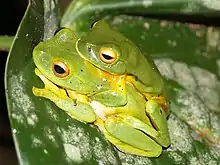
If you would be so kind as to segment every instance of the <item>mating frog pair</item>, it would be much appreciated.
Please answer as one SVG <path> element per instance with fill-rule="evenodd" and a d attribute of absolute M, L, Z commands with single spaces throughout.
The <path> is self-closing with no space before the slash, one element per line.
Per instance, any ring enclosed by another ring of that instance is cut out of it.
<path fill-rule="evenodd" d="M 35 73 L 42 80 L 45 85 L 43 89 L 33 87 L 33 91 L 34 95 L 47 98 L 54 102 L 57 106 L 73 118 L 88 123 L 92 123 L 96 125 L 108 140 L 120 150 L 127 153 L 141 156 L 156 157 L 160 155 L 162 151 L 162 147 L 169 147 L 170 141 L 167 125 L 167 117 L 170 112 L 166 101 L 164 82 L 159 72 L 154 64 L 135 44 L 120 33 L 110 28 L 108 24 L 103 21 L 98 21 L 93 26 L 88 34 L 79 39 L 76 37 L 71 29 L 64 28 L 57 32 L 54 37 L 46 41 L 40 43 L 34 48 L 33 55 L 33 59 L 36 66 Z"/>

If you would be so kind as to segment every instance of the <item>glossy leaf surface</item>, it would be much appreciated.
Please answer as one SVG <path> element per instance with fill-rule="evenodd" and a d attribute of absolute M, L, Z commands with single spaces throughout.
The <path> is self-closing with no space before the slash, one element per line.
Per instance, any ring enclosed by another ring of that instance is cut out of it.
<path fill-rule="evenodd" d="M 158 15 L 162 13 L 174 13 L 191 15 L 196 14 L 211 16 L 218 16 L 218 6 L 213 4 L 217 1 L 177 1 L 150 1 L 117 1 L 97 0 L 93 1 L 85 0 L 74 1 L 65 14 L 60 25 L 70 27 L 80 36 L 88 31 L 92 22 L 99 19 L 104 18 L 116 29 L 120 31 L 137 44 L 153 58 L 162 74 L 167 80 L 172 111 L 168 122 L 172 145 L 158 158 L 146 158 L 125 154 L 117 151 L 113 147 L 96 128 L 72 119 L 48 100 L 34 96 L 31 90 L 32 86 L 43 86 L 42 82 L 34 75 L 34 66 L 31 55 L 33 48 L 40 40 L 44 40 L 52 36 L 54 32 L 58 28 L 59 16 L 57 1 L 48 0 L 42 1 L 32 0 L 21 24 L 9 56 L 6 73 L 7 100 L 12 129 L 19 159 L 21 164 L 137 164 L 218 164 L 220 160 L 220 81 L 220 32 L 218 28 L 204 25 L 182 23 L 174 21 L 150 19 L 145 16 L 150 13 Z"/>

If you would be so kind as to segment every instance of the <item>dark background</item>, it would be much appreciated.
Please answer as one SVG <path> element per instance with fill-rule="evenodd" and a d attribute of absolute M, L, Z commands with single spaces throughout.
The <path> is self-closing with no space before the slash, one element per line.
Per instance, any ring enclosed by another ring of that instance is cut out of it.
<path fill-rule="evenodd" d="M 0 117 L 0 165 L 14 165 L 18 164 L 13 141 L 11 134 L 10 124 L 9 121 L 6 103 L 4 85 L 4 74 L 6 61 L 8 53 L 7 51 L 0 51 L 0 92 L 1 96 Z M 8 35 L 13 36 L 15 35 L 20 22 L 23 16 L 27 6 L 28 0 L 7 0 L 5 1 L 1 1 L 0 10 L 0 35 Z"/>

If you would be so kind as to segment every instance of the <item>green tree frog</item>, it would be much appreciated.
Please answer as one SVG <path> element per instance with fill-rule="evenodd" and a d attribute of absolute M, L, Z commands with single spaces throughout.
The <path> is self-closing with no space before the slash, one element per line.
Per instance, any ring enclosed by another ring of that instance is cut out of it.
<path fill-rule="evenodd" d="M 57 106 L 73 118 L 83 122 L 95 124 L 108 140 L 117 148 L 123 152 L 140 156 L 157 157 L 162 153 L 162 147 L 169 147 L 170 141 L 167 124 L 167 118 L 169 111 L 164 94 L 164 87 L 163 80 L 154 64 L 143 56 L 139 50 L 134 44 L 119 33 L 113 30 L 104 22 L 100 21 L 95 24 L 89 34 L 79 39 L 75 36 L 73 30 L 66 28 L 62 29 L 49 40 L 40 43 L 33 49 L 33 59 L 36 66 L 35 74 L 44 82 L 45 88 L 32 88 L 34 95 L 47 98 L 54 102 Z"/>
<path fill-rule="evenodd" d="M 94 23 L 92 28 L 90 32 L 85 36 L 78 40 L 76 44 L 76 48 L 80 56 L 94 65 L 105 71 L 109 72 L 113 74 L 126 74 L 128 75 L 126 79 L 132 83 L 137 89 L 149 99 L 150 96 L 164 95 L 164 81 L 157 68 L 151 59 L 140 50 L 132 41 L 127 38 L 122 34 L 116 31 L 109 27 L 107 23 L 103 21 L 99 21 Z"/>

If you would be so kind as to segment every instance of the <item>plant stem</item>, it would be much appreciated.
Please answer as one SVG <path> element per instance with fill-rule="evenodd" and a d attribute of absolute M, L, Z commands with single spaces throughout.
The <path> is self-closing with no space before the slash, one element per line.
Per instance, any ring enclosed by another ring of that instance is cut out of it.
<path fill-rule="evenodd" d="M 14 37 L 15 36 L 8 36 L 4 35 L 6 36 L 0 36 L 0 52 L 1 50 L 8 51 L 9 51 L 10 48 L 12 44 Z"/>

